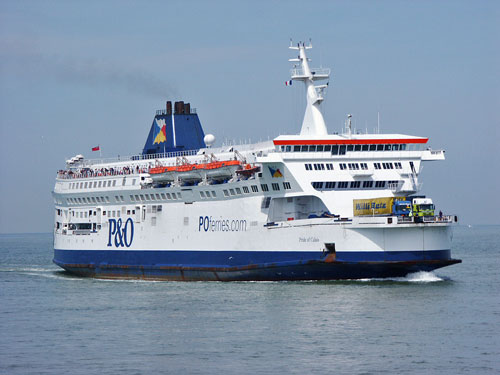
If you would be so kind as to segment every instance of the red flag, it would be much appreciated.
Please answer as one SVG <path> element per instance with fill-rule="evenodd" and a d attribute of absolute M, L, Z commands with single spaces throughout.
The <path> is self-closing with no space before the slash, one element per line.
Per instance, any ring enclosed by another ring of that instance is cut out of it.
<path fill-rule="evenodd" d="M 100 146 L 95 146 L 97 147 L 93 147 L 92 150 L 93 151 L 99 151 L 100 150 Z"/>

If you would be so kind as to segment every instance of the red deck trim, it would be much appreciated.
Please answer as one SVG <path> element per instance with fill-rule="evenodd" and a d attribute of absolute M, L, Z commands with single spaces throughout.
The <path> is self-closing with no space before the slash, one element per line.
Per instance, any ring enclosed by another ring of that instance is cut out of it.
<path fill-rule="evenodd" d="M 421 139 L 362 139 L 356 140 L 352 139 L 348 140 L 275 140 L 273 141 L 275 145 L 335 145 L 358 144 L 420 144 L 424 144 L 428 142 L 428 138 Z"/>

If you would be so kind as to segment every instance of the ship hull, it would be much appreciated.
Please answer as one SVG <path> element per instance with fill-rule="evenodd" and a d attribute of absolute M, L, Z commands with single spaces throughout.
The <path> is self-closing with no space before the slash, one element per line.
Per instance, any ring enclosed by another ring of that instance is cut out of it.
<path fill-rule="evenodd" d="M 208 251 L 146 251 L 70 250 L 55 250 L 54 263 L 71 273 L 79 276 L 112 279 L 136 279 L 182 281 L 271 281 L 294 280 L 337 280 L 375 278 L 402 277 L 410 273 L 421 271 L 428 271 L 462 262 L 450 257 L 450 250 L 386 252 L 339 252 L 335 253 L 321 252 L 273 252 L 259 251 L 255 252 L 229 251 L 218 252 Z"/>

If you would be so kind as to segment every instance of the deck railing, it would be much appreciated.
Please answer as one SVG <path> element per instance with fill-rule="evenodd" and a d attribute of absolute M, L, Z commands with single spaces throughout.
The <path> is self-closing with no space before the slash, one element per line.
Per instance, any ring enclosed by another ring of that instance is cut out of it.
<path fill-rule="evenodd" d="M 143 160 L 145 161 L 154 159 L 167 158 L 172 158 L 182 156 L 187 156 L 196 155 L 198 152 L 198 150 L 185 150 L 187 151 L 167 152 L 152 154 L 142 154 L 122 157 L 106 158 L 83 160 L 82 162 L 74 164 L 74 167 L 87 167 L 92 165 L 101 164 L 121 162 L 134 161 L 139 161 Z"/>

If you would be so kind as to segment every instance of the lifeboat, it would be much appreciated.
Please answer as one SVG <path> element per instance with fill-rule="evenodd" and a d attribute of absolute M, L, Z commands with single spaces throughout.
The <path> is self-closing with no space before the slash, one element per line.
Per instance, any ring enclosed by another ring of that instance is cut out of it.
<path fill-rule="evenodd" d="M 206 163 L 194 164 L 184 164 L 177 166 L 160 166 L 149 169 L 149 173 L 154 182 L 171 182 L 177 179 L 187 181 L 200 180 L 204 178 L 214 179 L 229 178 L 233 176 L 236 171 L 241 170 L 241 162 L 237 160 L 231 160 L 227 161 L 218 161 Z"/>
<path fill-rule="evenodd" d="M 205 170 L 207 178 L 212 178 L 217 179 L 224 178 L 228 178 L 232 177 L 237 170 L 241 168 L 241 162 L 237 160 L 230 160 L 228 161 L 218 161 L 205 164 L 204 170 Z"/>
<path fill-rule="evenodd" d="M 149 172 L 151 179 L 152 177 L 153 182 L 171 182 L 175 180 L 176 170 L 177 167 L 173 166 L 168 167 L 166 166 L 158 166 L 160 167 L 155 167 L 150 169 Z"/>
<path fill-rule="evenodd" d="M 248 164 L 244 165 L 243 169 L 236 170 L 236 174 L 237 174 L 243 177 L 248 178 L 252 176 L 256 173 L 260 171 L 260 166 L 252 166 L 251 164 Z"/>

